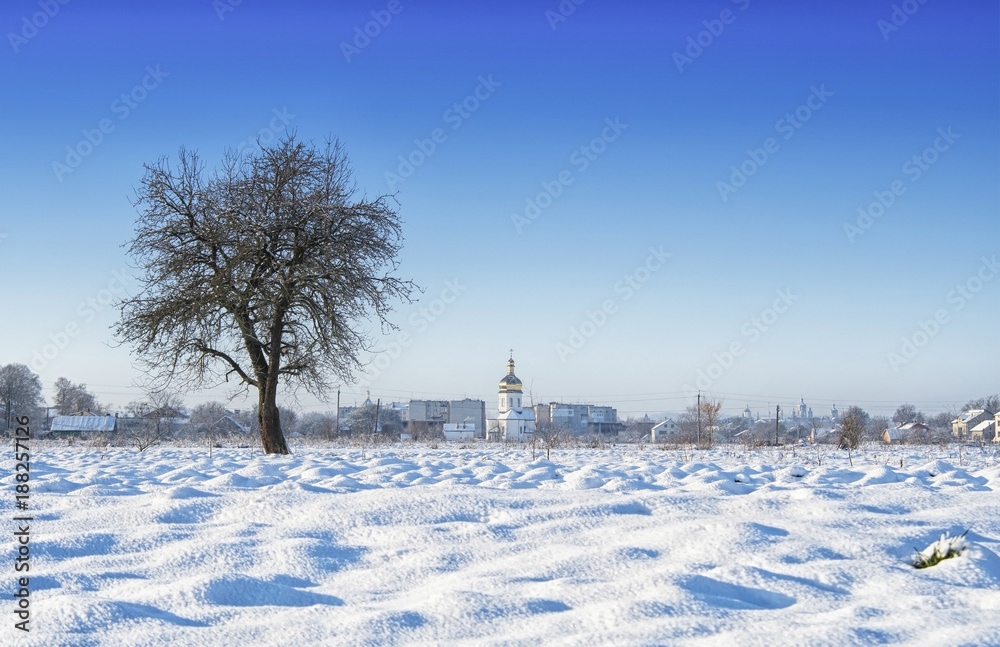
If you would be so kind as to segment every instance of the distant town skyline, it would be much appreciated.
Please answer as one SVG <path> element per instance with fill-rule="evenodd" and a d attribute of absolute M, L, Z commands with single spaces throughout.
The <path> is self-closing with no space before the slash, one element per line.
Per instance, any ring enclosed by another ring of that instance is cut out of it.
<path fill-rule="evenodd" d="M 5 291 L 0 363 L 24 363 L 41 376 L 50 404 L 54 380 L 64 376 L 120 407 L 143 396 L 128 348 L 115 345 L 115 300 L 139 288 L 124 252 L 137 214 L 129 202 L 147 164 L 186 146 L 214 168 L 227 150 L 243 151 L 293 133 L 306 141 L 338 136 L 352 160 L 359 192 L 395 194 L 404 225 L 399 274 L 424 288 L 417 302 L 396 308 L 396 331 L 371 330 L 375 351 L 356 383 L 342 386 L 342 399 L 387 399 L 479 397 L 491 408 L 512 347 L 527 401 L 608 404 L 625 416 L 683 411 L 698 390 L 724 399 L 724 413 L 806 403 L 818 413 L 855 404 L 884 415 L 905 402 L 933 414 L 999 391 L 1000 241 L 1000 44 L 997 3 L 840 3 L 809 7 L 796 2 L 515 2 L 492 6 L 435 1 L 238 3 L 183 0 L 129 6 L 98 0 L 87 3 L 8 2 L 0 10 L 7 46 L 1 55 L 5 153 L 0 164 L 5 199 L 0 226 L 0 263 Z M 228 398 L 220 387 L 184 396 L 189 405 Z M 324 402 L 299 394 L 303 410 L 333 409 L 334 392 Z"/>

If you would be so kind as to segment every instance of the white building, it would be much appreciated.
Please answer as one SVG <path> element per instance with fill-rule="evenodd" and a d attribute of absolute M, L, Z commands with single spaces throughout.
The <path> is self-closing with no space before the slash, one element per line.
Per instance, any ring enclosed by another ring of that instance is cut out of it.
<path fill-rule="evenodd" d="M 969 430 L 969 438 L 975 440 L 994 441 L 996 436 L 994 427 L 995 423 L 993 419 L 985 419 L 973 428 Z"/>
<path fill-rule="evenodd" d="M 483 400 L 464 399 L 449 401 L 411 400 L 407 407 L 408 411 L 406 420 L 408 429 L 417 432 L 443 429 L 444 424 L 470 424 L 475 426 L 475 435 L 479 438 L 486 438 L 486 406 Z"/>
<path fill-rule="evenodd" d="M 672 437 L 676 438 L 680 431 L 679 427 L 672 419 L 668 418 L 653 426 L 651 433 L 651 441 L 654 443 L 661 443 L 665 442 Z"/>
<path fill-rule="evenodd" d="M 793 417 L 802 420 L 811 419 L 813 416 L 813 412 L 811 408 L 806 405 L 803 398 L 800 397 L 800 404 L 795 406 L 793 409 Z"/>
<path fill-rule="evenodd" d="M 953 435 L 961 439 L 967 439 L 971 438 L 971 431 L 983 422 L 989 420 L 994 420 L 994 413 L 983 409 L 970 409 L 962 413 L 959 417 L 952 421 L 952 431 Z M 982 432 L 980 430 L 980 438 Z"/>
<path fill-rule="evenodd" d="M 507 374 L 500 380 L 498 396 L 498 411 L 497 424 L 500 436 L 506 440 L 518 442 L 529 441 L 534 437 L 535 429 L 535 413 L 532 408 L 522 406 L 522 381 L 514 375 L 514 363 L 512 356 L 507 364 Z"/>
<path fill-rule="evenodd" d="M 455 441 L 469 441 L 475 439 L 476 429 L 476 425 L 471 423 L 445 423 L 443 426 L 443 432 L 446 440 L 450 442 Z"/>

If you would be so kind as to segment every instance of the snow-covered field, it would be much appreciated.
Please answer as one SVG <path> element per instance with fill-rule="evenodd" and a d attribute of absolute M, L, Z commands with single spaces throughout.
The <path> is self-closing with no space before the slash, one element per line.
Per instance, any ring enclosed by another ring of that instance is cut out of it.
<path fill-rule="evenodd" d="M 610 645 L 1000 645 L 1000 470 L 995 450 L 952 449 L 902 448 L 853 458 L 831 449 L 748 452 L 734 448 L 700 452 L 630 448 L 558 450 L 546 461 L 522 449 L 395 446 L 367 452 L 345 447 L 300 447 L 289 457 L 269 457 L 237 449 L 159 447 L 145 451 L 38 445 L 31 450 L 31 634 L 14 631 L 13 600 L 7 592 L 0 643 L 50 645 Z M 968 529 L 969 548 L 963 555 L 922 571 L 911 568 L 911 557 L 946 531 L 956 535 Z M 5 517 L 12 518 L 13 462 L 5 460 L 1 483 Z M 9 592 L 15 575 L 10 559 L 4 589 Z"/>

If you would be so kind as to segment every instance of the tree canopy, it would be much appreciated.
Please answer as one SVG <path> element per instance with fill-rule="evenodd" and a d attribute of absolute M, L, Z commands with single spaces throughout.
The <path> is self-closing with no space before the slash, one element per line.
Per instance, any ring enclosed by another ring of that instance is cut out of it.
<path fill-rule="evenodd" d="M 96 396 L 88 391 L 85 383 L 75 384 L 65 377 L 59 377 L 55 383 L 55 399 L 54 404 L 59 415 L 70 415 L 87 412 L 98 414 L 103 414 L 103 409 Z"/>
<path fill-rule="evenodd" d="M 0 367 L 0 402 L 4 407 L 4 420 L 7 430 L 11 427 L 16 415 L 34 415 L 35 411 L 43 404 L 42 391 L 42 384 L 38 375 L 32 372 L 27 365 L 11 363 Z"/>
<path fill-rule="evenodd" d="M 400 223 L 392 196 L 357 197 L 348 160 L 339 142 L 329 140 L 322 149 L 289 137 L 259 151 L 226 155 L 219 170 L 208 174 L 197 154 L 181 149 L 176 169 L 165 158 L 148 165 L 135 201 L 139 215 L 128 252 L 141 271 L 139 293 L 123 300 L 116 335 L 133 346 L 152 384 L 159 389 L 176 380 L 191 388 L 231 380 L 258 391 L 258 417 L 263 449 L 270 453 L 288 453 L 275 400 L 279 383 L 293 390 L 302 387 L 321 397 L 336 379 L 347 383 L 361 366 L 359 356 L 369 349 L 372 319 L 384 330 L 393 327 L 386 318 L 395 300 L 408 300 L 414 284 L 394 276 L 402 240 Z"/>

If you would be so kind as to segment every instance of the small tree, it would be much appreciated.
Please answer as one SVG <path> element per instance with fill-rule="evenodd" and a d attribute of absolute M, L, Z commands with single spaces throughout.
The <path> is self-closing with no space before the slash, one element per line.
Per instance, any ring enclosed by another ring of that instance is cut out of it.
<path fill-rule="evenodd" d="M 546 459 L 550 460 L 551 451 L 567 441 L 571 437 L 571 433 L 567 429 L 548 420 L 537 423 L 535 433 L 533 436 L 533 443 L 537 442 L 542 444 L 546 451 Z"/>
<path fill-rule="evenodd" d="M 839 436 L 839 448 L 847 450 L 851 466 L 853 466 L 852 451 L 860 446 L 864 440 L 866 431 L 868 427 L 869 416 L 864 410 L 856 406 L 851 406 L 842 414 L 840 422 L 841 428 Z"/>
<path fill-rule="evenodd" d="M 135 202 L 140 215 L 127 250 L 141 271 L 139 293 L 124 300 L 116 330 L 119 340 L 133 346 L 155 390 L 176 380 L 194 386 L 236 378 L 243 389 L 256 388 L 258 425 L 264 452 L 288 454 L 276 401 L 279 384 L 291 389 L 302 387 L 319 396 L 329 390 L 331 375 L 350 383 L 353 371 L 362 368 L 358 357 L 372 347 L 365 329 L 371 315 L 385 328 L 394 327 L 386 318 L 395 299 L 409 300 L 413 284 L 393 276 L 401 243 L 399 219 L 389 196 L 356 199 L 348 158 L 337 141 L 329 141 L 324 149 L 304 145 L 291 136 L 257 152 L 227 154 L 219 171 L 207 176 L 197 154 L 180 150 L 178 167 L 173 169 L 165 158 L 147 167 Z"/>
<path fill-rule="evenodd" d="M 701 413 L 703 424 L 703 435 L 707 440 L 707 447 L 711 449 L 713 442 L 713 434 L 719 420 L 722 401 L 706 397 L 701 399 Z"/>

